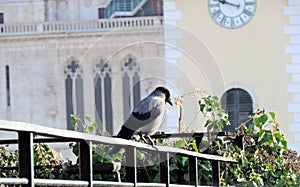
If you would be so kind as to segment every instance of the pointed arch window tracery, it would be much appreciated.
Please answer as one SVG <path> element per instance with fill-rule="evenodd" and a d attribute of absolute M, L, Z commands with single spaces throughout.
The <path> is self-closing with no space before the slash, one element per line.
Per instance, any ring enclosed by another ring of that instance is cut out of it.
<path fill-rule="evenodd" d="M 83 88 L 83 81 L 82 76 L 83 78 L 83 72 L 80 66 L 76 60 L 72 60 L 67 66 L 64 71 L 65 77 L 66 106 L 67 124 L 67 129 L 70 130 L 74 130 L 71 119 L 70 115 L 73 114 L 77 115 L 82 119 L 84 119 L 84 109 Z"/>
<path fill-rule="evenodd" d="M 113 121 L 112 100 L 112 84 L 111 71 L 111 67 L 101 59 L 96 65 L 94 69 L 94 73 L 95 95 L 95 99 L 96 121 L 99 125 L 99 129 L 106 131 L 111 134 L 113 133 Z"/>
<path fill-rule="evenodd" d="M 123 64 L 122 68 L 123 78 L 122 76 L 123 94 L 123 111 L 124 119 L 126 119 L 133 107 L 140 101 L 141 97 L 140 76 L 140 69 L 136 61 L 133 57 L 128 57 Z"/>

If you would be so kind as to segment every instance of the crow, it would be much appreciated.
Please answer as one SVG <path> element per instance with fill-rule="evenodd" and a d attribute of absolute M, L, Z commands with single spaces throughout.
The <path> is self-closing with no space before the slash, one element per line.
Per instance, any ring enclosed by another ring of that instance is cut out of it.
<path fill-rule="evenodd" d="M 171 101 L 170 94 L 169 90 L 165 87 L 159 86 L 146 97 L 137 104 L 133 109 L 131 113 L 127 119 L 122 126 L 117 136 L 119 138 L 127 139 L 127 140 L 131 139 L 133 135 L 137 133 L 142 138 L 145 143 L 147 143 L 145 136 L 148 138 L 152 146 L 154 143 L 150 137 L 152 135 L 158 130 L 164 119 L 166 108 L 166 103 L 169 103 L 172 107 L 173 105 Z M 122 148 L 119 146 L 115 146 L 111 149 L 110 154 L 115 154 Z"/>

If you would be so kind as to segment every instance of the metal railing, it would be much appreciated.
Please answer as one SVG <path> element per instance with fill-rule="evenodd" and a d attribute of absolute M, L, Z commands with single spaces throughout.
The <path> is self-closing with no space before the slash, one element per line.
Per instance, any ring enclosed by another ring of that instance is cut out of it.
<path fill-rule="evenodd" d="M 170 155 L 180 155 L 188 158 L 189 185 L 179 185 L 182 186 L 198 186 L 198 159 L 203 159 L 211 161 L 212 167 L 212 186 L 220 186 L 220 162 L 237 162 L 233 159 L 220 156 L 204 154 L 176 148 L 163 146 L 153 146 L 142 143 L 117 138 L 100 136 L 72 131 L 51 128 L 43 126 L 27 123 L 0 120 L 0 130 L 18 132 L 18 137 L 17 141 L 9 140 L 5 143 L 17 143 L 19 150 L 19 179 L 4 178 L 0 178 L 0 185 L 9 186 L 22 186 L 26 187 L 41 186 L 85 186 L 89 187 L 96 186 L 173 186 L 180 186 L 175 184 L 170 184 Z M 43 139 L 52 142 L 79 142 L 79 174 L 80 180 L 74 181 L 70 180 L 38 179 L 34 178 L 33 145 L 39 139 L 35 139 L 33 135 L 39 135 L 45 137 L 50 137 Z M 126 182 L 97 181 L 93 179 L 93 167 L 92 148 L 93 144 L 106 144 L 123 146 L 125 149 L 125 160 L 126 164 L 125 168 Z M 160 183 L 138 183 L 137 168 L 137 150 L 148 150 L 158 154 L 159 161 Z"/>
<path fill-rule="evenodd" d="M 50 22 L 32 23 L 24 24 L 26 23 L 14 24 L 0 24 L 0 36 L 21 35 L 40 34 L 61 33 L 84 32 L 98 32 L 110 30 L 120 28 L 142 28 L 162 26 L 162 17 L 135 17 L 133 18 L 123 18 L 105 19 L 82 21 L 64 21 Z"/>

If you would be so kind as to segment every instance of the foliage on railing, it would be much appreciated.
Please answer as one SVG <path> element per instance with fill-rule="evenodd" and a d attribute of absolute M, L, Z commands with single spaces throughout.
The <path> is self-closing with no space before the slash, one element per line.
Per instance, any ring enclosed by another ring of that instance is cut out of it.
<path fill-rule="evenodd" d="M 64 178 L 64 175 L 61 167 L 63 163 L 62 161 L 56 159 L 54 155 L 54 152 L 47 144 L 43 143 L 36 143 L 33 148 L 34 154 L 35 177 L 37 178 L 52 179 L 56 178 L 57 179 Z M 17 151 L 8 150 L 5 146 L 1 146 L 0 149 L 0 178 L 3 177 L 10 177 L 14 178 L 19 176 L 18 169 L 19 162 L 18 157 L 18 151 L 16 150 Z"/>
<path fill-rule="evenodd" d="M 34 162 L 36 167 L 38 167 L 38 168 L 35 172 L 36 179 L 37 178 L 43 178 L 50 179 L 61 178 L 63 174 L 62 168 L 61 167 L 63 163 L 62 161 L 56 159 L 53 151 L 47 144 L 43 143 L 38 143 L 33 146 L 34 152 Z"/>
<path fill-rule="evenodd" d="M 254 122 L 248 126 L 241 124 L 241 133 L 244 137 L 244 150 L 234 144 L 236 138 L 232 137 L 228 137 L 223 139 L 218 138 L 206 153 L 215 154 L 232 157 L 238 161 L 238 164 L 233 164 L 229 166 L 223 163 L 223 167 L 221 176 L 222 178 L 222 185 L 230 185 L 247 187 L 258 186 L 300 186 L 300 158 L 296 151 L 288 150 L 286 138 L 281 133 L 279 128 L 280 126 L 276 120 L 274 111 L 267 114 L 264 110 L 257 110 L 252 116 L 251 114 L 250 119 Z"/>
<path fill-rule="evenodd" d="M 219 101 L 217 96 L 213 96 L 209 95 L 205 97 L 204 97 L 199 100 L 200 110 L 204 117 L 207 117 L 207 119 L 204 125 L 207 129 L 209 131 L 217 132 L 222 131 L 223 127 L 224 129 L 224 124 L 227 125 L 229 125 L 228 113 L 224 110 L 220 102 Z"/>
<path fill-rule="evenodd" d="M 15 170 L 7 170 L 4 168 L 13 167 L 11 168 L 19 166 L 18 165 L 18 155 L 17 151 L 11 151 L 7 150 L 6 146 L 0 146 L 0 178 L 3 177 L 14 177 L 18 176 L 18 172 Z"/>

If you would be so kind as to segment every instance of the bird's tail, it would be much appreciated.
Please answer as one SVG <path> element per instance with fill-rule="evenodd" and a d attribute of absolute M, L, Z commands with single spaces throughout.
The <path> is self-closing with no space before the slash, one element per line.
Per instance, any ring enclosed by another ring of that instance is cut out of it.
<path fill-rule="evenodd" d="M 110 155 L 118 153 L 122 147 L 120 146 L 115 146 L 110 150 L 109 155 Z"/>
<path fill-rule="evenodd" d="M 131 139 L 131 138 L 133 135 L 135 131 L 124 126 L 123 125 L 117 136 L 119 138 L 127 139 L 127 140 Z M 125 147 L 123 146 L 115 145 L 110 151 L 109 153 L 110 155 L 118 153 L 122 147 Z"/>

